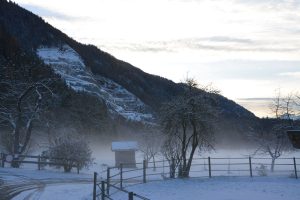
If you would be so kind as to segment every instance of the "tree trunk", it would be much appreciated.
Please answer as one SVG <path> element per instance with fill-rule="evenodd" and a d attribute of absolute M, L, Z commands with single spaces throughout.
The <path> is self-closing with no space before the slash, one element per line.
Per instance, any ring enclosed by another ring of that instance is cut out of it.
<path fill-rule="evenodd" d="M 173 157 L 170 162 L 170 178 L 175 178 L 176 167 L 175 166 L 175 160 Z"/>
<path fill-rule="evenodd" d="M 11 165 L 11 167 L 15 168 L 19 168 L 20 166 L 19 160 L 20 148 L 20 132 L 21 126 L 20 128 L 21 120 L 21 110 L 18 110 L 18 116 L 16 122 L 16 127 L 14 133 L 14 137 L 13 146 L 14 144 L 13 153 L 13 159 Z"/>
<path fill-rule="evenodd" d="M 64 172 L 71 172 L 72 166 L 73 165 L 64 165 Z"/>
<path fill-rule="evenodd" d="M 156 167 L 155 156 L 152 156 L 153 162 L 153 167 L 154 171 L 156 171 Z"/>
<path fill-rule="evenodd" d="M 274 172 L 275 162 L 276 159 L 274 158 L 272 158 L 271 168 L 271 172 Z"/>
<path fill-rule="evenodd" d="M 196 126 L 194 122 L 191 122 L 191 123 L 193 127 L 193 134 L 192 143 L 192 147 L 187 163 L 185 160 L 185 165 L 183 167 L 183 176 L 181 177 L 185 178 L 188 178 L 189 176 L 189 174 L 191 166 L 193 159 L 194 154 L 199 142 L 198 142 Z"/>
<path fill-rule="evenodd" d="M 181 161 L 178 167 L 178 176 L 179 178 L 183 178 L 183 166 Z"/>

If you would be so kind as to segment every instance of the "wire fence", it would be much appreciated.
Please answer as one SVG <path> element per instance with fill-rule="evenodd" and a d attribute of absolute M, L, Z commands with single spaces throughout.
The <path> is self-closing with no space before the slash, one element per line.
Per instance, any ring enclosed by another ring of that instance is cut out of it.
<path fill-rule="evenodd" d="M 75 160 L 63 158 L 53 157 L 37 155 L 18 155 L 18 159 L 13 159 L 13 155 L 2 153 L 0 153 L 0 159 L 1 165 L 0 165 L 3 169 L 6 165 L 6 163 L 10 165 L 14 162 L 19 164 L 20 167 L 23 164 L 31 164 L 36 165 L 38 170 L 42 170 L 43 169 L 47 166 L 60 166 L 62 167 L 66 165 L 66 163 L 73 163 L 72 166 L 73 167 L 77 169 L 77 173 L 79 173 L 80 169 L 78 162 Z"/>
<path fill-rule="evenodd" d="M 121 199 L 135 200 L 133 199 L 149 200 L 151 200 L 143 196 L 127 190 L 122 187 L 119 187 L 114 184 L 108 183 L 110 182 L 104 181 L 98 182 L 97 179 L 97 174 L 98 173 L 94 172 L 94 181 L 93 196 L 93 200 L 96 200 L 97 198 L 103 200 L 109 199 L 110 200 L 114 200 L 112 197 L 112 192 L 115 193 L 122 193 L 124 197 Z"/>
<path fill-rule="evenodd" d="M 252 157 L 234 157 L 230 158 L 220 157 L 208 157 L 206 158 L 194 158 L 189 173 L 189 178 L 205 177 L 209 178 L 221 176 L 228 176 L 232 177 L 237 176 L 245 177 L 247 176 L 251 177 L 264 176 L 283 176 L 297 179 L 300 167 L 300 158 L 277 158 L 272 165 L 272 158 Z M 171 175 L 171 164 L 166 160 L 162 160 L 154 162 L 149 162 L 145 161 L 138 163 L 121 164 L 117 167 L 108 167 L 106 171 L 105 193 L 108 197 L 104 196 L 103 199 L 112 199 L 115 193 L 117 193 L 127 187 L 132 185 L 145 183 L 153 181 L 158 181 L 170 179 Z M 175 177 L 178 177 L 180 167 L 177 167 L 175 173 Z M 133 169 L 125 166 L 135 166 Z"/>

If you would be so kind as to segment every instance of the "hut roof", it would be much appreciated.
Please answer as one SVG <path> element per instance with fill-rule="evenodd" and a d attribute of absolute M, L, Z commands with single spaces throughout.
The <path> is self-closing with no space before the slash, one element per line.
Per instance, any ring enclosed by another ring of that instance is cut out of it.
<path fill-rule="evenodd" d="M 123 151 L 136 150 L 134 151 L 138 150 L 138 143 L 135 141 L 119 141 L 117 142 L 112 142 L 112 151 Z"/>

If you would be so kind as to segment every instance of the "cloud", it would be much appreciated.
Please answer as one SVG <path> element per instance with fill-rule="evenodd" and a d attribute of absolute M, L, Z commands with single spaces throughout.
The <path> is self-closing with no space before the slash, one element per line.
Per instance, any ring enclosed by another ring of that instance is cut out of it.
<path fill-rule="evenodd" d="M 281 47 L 281 45 L 268 45 L 269 41 L 255 41 L 248 39 L 235 38 L 223 37 L 214 37 L 206 39 L 201 38 L 185 39 L 181 39 L 173 42 L 177 46 L 185 48 L 193 49 L 198 50 L 205 50 L 222 51 L 226 51 L 233 52 L 231 51 L 242 52 L 292 52 L 299 51 L 299 49 L 300 48 L 291 46 L 287 47 Z"/>
<path fill-rule="evenodd" d="M 207 40 L 217 42 L 227 42 L 242 43 L 246 43 L 248 44 L 253 42 L 253 41 L 249 39 L 239 38 L 230 37 L 224 36 L 216 36 L 214 37 L 206 38 Z"/>
<path fill-rule="evenodd" d="M 64 13 L 57 12 L 47 8 L 41 6 L 30 4 L 20 4 L 21 6 L 42 17 L 49 18 L 55 18 L 59 20 L 71 21 L 88 20 L 89 20 L 88 18 L 84 17 L 73 16 L 62 14 Z"/>
<path fill-rule="evenodd" d="M 300 71 L 295 71 L 297 72 L 284 72 L 279 74 L 279 76 L 284 76 L 292 78 L 300 78 Z"/>
<path fill-rule="evenodd" d="M 97 45 L 101 48 L 109 50 L 115 50 L 113 49 L 122 50 L 136 52 L 173 52 L 176 50 L 173 50 L 167 45 L 156 43 L 151 43 L 151 42 L 149 43 L 140 44 L 136 43 L 123 43 L 107 44 L 103 44 Z"/>
<path fill-rule="evenodd" d="M 272 101 L 276 99 L 272 98 L 268 97 L 270 98 L 239 98 L 236 100 L 243 101 Z"/>
<path fill-rule="evenodd" d="M 247 5 L 264 6 L 265 8 L 274 9 L 295 9 L 299 8 L 300 4 L 299 0 L 250 0 L 252 1 L 246 0 L 235 0 L 236 3 L 239 3 Z"/>
<path fill-rule="evenodd" d="M 131 51 L 150 52 L 178 52 L 183 49 L 196 50 L 225 51 L 223 52 L 266 52 L 277 53 L 275 52 L 283 53 L 296 52 L 300 51 L 297 43 L 293 42 L 293 44 L 287 45 L 283 45 L 284 42 L 264 41 L 257 41 L 246 38 L 231 37 L 223 36 L 212 36 L 214 37 L 192 38 L 186 38 L 174 40 L 154 41 L 147 41 L 139 43 L 131 43 L 125 41 L 101 45 L 99 46 L 108 49 L 114 49 Z"/>

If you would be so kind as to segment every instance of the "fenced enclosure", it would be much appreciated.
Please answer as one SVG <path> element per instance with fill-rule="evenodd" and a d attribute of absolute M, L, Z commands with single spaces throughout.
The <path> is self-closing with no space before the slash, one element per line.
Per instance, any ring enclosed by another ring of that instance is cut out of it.
<path fill-rule="evenodd" d="M 98 196 L 101 200 L 110 199 L 108 200 L 113 200 L 113 198 L 111 196 L 110 190 L 112 189 L 116 190 L 113 192 L 120 192 L 124 195 L 123 199 L 134 200 L 134 199 L 149 200 L 151 200 L 143 196 L 127 190 L 122 187 L 122 188 L 117 186 L 113 184 L 108 183 L 107 181 L 103 181 L 99 182 L 97 180 L 97 174 L 98 173 L 94 172 L 94 181 L 93 196 L 93 200 L 96 200 Z M 97 190 L 101 192 L 98 192 L 97 194 Z"/>
<path fill-rule="evenodd" d="M 18 160 L 12 160 L 12 155 L 3 153 L 0 154 L 1 167 L 5 167 L 7 163 L 8 164 L 10 165 L 12 162 L 16 162 L 22 166 L 22 164 L 29 164 L 36 165 L 36 167 L 38 170 L 42 170 L 43 169 L 47 166 L 59 166 L 63 167 L 65 165 L 64 162 L 65 161 L 74 161 L 72 162 L 76 163 L 76 161 L 63 158 L 52 157 L 37 155 L 20 155 L 18 156 Z M 72 165 L 72 167 L 76 168 L 78 175 L 80 170 L 80 169 L 78 165 L 74 164 L 76 165 Z M 56 162 L 50 161 L 52 160 L 56 160 Z"/>
<path fill-rule="evenodd" d="M 232 177 L 236 176 L 247 177 L 245 176 L 252 177 L 266 176 L 299 178 L 298 177 L 300 162 L 300 158 L 277 158 L 274 164 L 274 170 L 272 171 L 272 158 L 252 157 L 235 157 L 231 158 L 215 157 L 208 157 L 206 158 L 194 158 L 190 169 L 189 178 L 197 178 L 204 177 L 208 178 L 224 176 L 228 176 Z M 146 162 L 145 159 L 142 163 L 136 163 L 136 168 L 129 168 L 122 164 L 118 167 L 108 167 L 106 171 L 106 177 L 102 177 L 102 182 L 98 182 L 96 177 L 94 185 L 98 187 L 100 192 L 96 193 L 94 197 L 101 197 L 101 200 L 106 199 L 113 199 L 114 194 L 118 193 L 121 191 L 127 191 L 129 195 L 129 192 L 123 188 L 125 188 L 132 185 L 146 183 L 152 181 L 160 181 L 170 179 L 170 163 L 166 160 L 162 160 L 154 162 Z M 176 178 L 178 175 L 179 165 L 176 169 L 175 174 Z M 128 197 L 128 199 L 132 199 Z M 148 199 L 144 197 L 143 198 Z"/>

